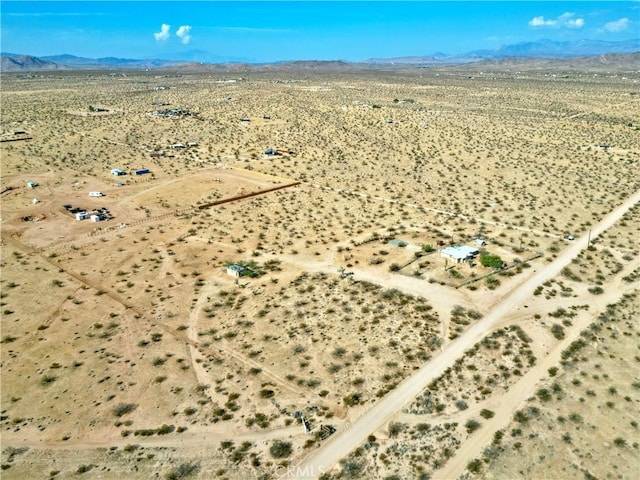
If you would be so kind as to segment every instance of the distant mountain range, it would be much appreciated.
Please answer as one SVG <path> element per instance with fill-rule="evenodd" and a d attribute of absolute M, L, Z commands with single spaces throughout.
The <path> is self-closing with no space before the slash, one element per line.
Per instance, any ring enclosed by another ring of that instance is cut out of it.
<path fill-rule="evenodd" d="M 427 56 L 419 56 L 372 59 L 365 60 L 364 63 L 385 64 L 393 63 L 412 64 L 455 64 L 468 63 L 483 60 L 498 60 L 512 58 L 537 59 L 567 59 L 577 57 L 592 56 L 616 53 L 632 53 L 640 51 L 640 39 L 632 39 L 627 41 L 613 42 L 599 41 L 595 40 L 563 41 L 542 40 L 535 42 L 526 42 L 503 46 L 494 50 L 479 50 L 457 55 L 450 55 L 439 53 Z"/>
<path fill-rule="evenodd" d="M 507 45 L 494 50 L 479 50 L 459 55 L 450 55 L 439 53 L 426 56 L 412 56 L 389 58 L 373 58 L 357 62 L 332 61 L 328 62 L 313 61 L 299 62 L 277 62 L 273 65 L 319 66 L 323 64 L 338 65 L 454 65 L 473 63 L 483 61 L 500 61 L 518 59 L 533 59 L 538 60 L 565 59 L 613 54 L 626 54 L 640 51 L 640 39 L 632 39 L 627 41 L 615 42 L 585 40 L 566 42 L 545 40 Z M 79 57 L 67 54 L 51 56 L 36 57 L 22 54 L 0 53 L 1 62 L 0 71 L 5 72 L 78 69 L 152 69 L 201 64 L 235 64 L 235 61 L 223 61 L 223 57 L 217 57 L 202 51 L 191 51 L 180 59 L 127 59 L 108 57 L 95 59 Z M 237 59 L 247 64 L 246 59 Z M 250 63 L 255 66 L 264 64 Z"/>
<path fill-rule="evenodd" d="M 148 60 L 130 59 L 126 59 L 111 57 L 107 57 L 95 59 L 80 57 L 67 54 L 51 56 L 36 57 L 25 55 L 20 55 L 8 53 L 0 54 L 2 71 L 20 71 L 41 70 L 64 69 L 106 69 L 111 68 L 120 69 L 127 68 L 136 69 L 169 67 L 184 64 L 184 61 L 178 61 L 154 59 Z"/>
<path fill-rule="evenodd" d="M 24 71 L 47 70 L 52 70 L 60 68 L 56 63 L 38 58 L 33 56 L 8 54 L 2 53 L 0 56 L 0 71 L 5 72 Z"/>

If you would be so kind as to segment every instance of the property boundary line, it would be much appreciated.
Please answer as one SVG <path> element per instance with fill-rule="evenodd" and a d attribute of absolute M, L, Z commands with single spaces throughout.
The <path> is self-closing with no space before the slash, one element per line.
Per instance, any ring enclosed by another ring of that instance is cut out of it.
<path fill-rule="evenodd" d="M 534 256 L 527 258 L 520 262 L 511 264 L 506 267 L 501 269 L 497 269 L 490 273 L 483 275 L 474 277 L 461 283 L 457 285 L 447 284 L 451 286 L 456 289 L 483 279 L 496 274 L 500 272 L 509 270 L 523 264 L 544 256 L 543 252 L 537 252 Z"/>
<path fill-rule="evenodd" d="M 299 180 L 291 183 L 277 186 L 255 192 L 252 192 L 245 194 L 218 200 L 198 206 L 197 209 L 201 210 L 205 209 L 222 204 L 228 203 L 264 194 L 283 189 L 299 185 L 300 184 Z"/>

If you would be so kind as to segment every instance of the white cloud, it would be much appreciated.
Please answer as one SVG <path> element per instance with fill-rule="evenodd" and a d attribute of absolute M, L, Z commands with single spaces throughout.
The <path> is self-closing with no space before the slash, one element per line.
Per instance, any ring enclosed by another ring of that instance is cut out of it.
<path fill-rule="evenodd" d="M 181 39 L 182 43 L 186 45 L 190 42 L 191 38 L 190 32 L 192 27 L 188 25 L 183 25 L 185 26 L 180 26 L 176 33 L 177 36 Z"/>
<path fill-rule="evenodd" d="M 585 22 L 583 18 L 578 18 L 574 20 L 572 19 L 567 22 L 567 26 L 570 28 L 582 28 L 585 24 Z"/>
<path fill-rule="evenodd" d="M 565 26 L 569 28 L 579 28 L 583 27 L 585 23 L 583 18 L 575 18 L 575 13 L 566 12 L 557 18 L 558 24 L 560 26 Z"/>
<path fill-rule="evenodd" d="M 546 27 L 561 28 L 582 28 L 585 24 L 584 18 L 575 18 L 575 13 L 566 12 L 554 19 L 545 19 L 544 16 L 537 16 L 528 22 L 529 26 L 533 28 L 542 28 Z"/>
<path fill-rule="evenodd" d="M 610 32 L 620 32 L 625 30 L 629 28 L 631 21 L 627 18 L 622 18 L 616 21 L 609 22 L 604 25 L 604 29 Z"/>
<path fill-rule="evenodd" d="M 556 25 L 557 22 L 554 20 L 545 20 L 544 16 L 538 16 L 529 21 L 529 25 L 532 27 L 539 27 L 552 26 Z"/>
<path fill-rule="evenodd" d="M 170 25 L 166 24 L 162 24 L 161 29 L 161 31 L 159 32 L 154 33 L 154 38 L 155 36 L 156 41 L 165 41 L 169 38 L 170 34 Z"/>

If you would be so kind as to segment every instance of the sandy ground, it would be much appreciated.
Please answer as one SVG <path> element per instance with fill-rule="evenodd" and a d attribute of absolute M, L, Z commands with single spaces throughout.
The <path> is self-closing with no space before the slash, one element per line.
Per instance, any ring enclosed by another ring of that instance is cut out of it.
<path fill-rule="evenodd" d="M 467 72 L 426 72 L 422 70 L 342 77 L 334 73 L 282 81 L 282 72 L 225 84 L 207 75 L 92 77 L 80 73 L 31 79 L 3 76 L 3 133 L 26 129 L 33 140 L 1 143 L 2 169 L 2 469 L 6 478 L 33 478 L 34 472 L 65 479 L 86 471 L 100 478 L 166 478 L 181 464 L 199 478 L 240 478 L 320 475 L 318 464 L 304 462 L 331 453 L 323 468 L 359 451 L 370 433 L 367 451 L 396 455 L 417 447 L 409 432 L 434 451 L 428 470 L 462 474 L 494 429 L 502 428 L 566 343 L 604 306 L 637 280 L 637 207 L 598 237 L 593 250 L 584 250 L 589 232 L 595 241 L 602 225 L 614 224 L 610 212 L 638 194 L 640 179 L 634 174 L 640 151 L 630 123 L 640 105 L 628 92 L 634 77 L 627 73 L 606 79 L 574 72 L 562 79 L 531 71 L 516 78 L 507 71 L 472 80 Z M 473 244 L 478 236 L 487 240 L 486 250 L 508 262 L 508 270 L 445 262 L 437 249 L 446 244 Z M 433 432 L 416 427 L 424 416 L 407 411 L 423 402 L 426 380 L 410 380 L 436 364 L 443 373 Z M 379 459 L 368 464 L 367 477 L 419 476 L 411 456 L 396 470 Z M 103 222 L 77 221 L 62 207 L 67 204 L 88 209 L 108 207 L 111 218 Z M 150 114 L 158 100 L 197 112 L 197 116 L 165 120 Z M 461 424 L 504 401 L 509 406 L 469 436 Z M 225 273 L 226 264 L 255 262 L 258 277 L 235 280 Z M 560 308 L 577 314 L 560 342 L 550 333 Z M 364 427 L 361 423 L 391 399 L 397 403 Z M 87 115 L 87 104 L 105 105 L 110 115 Z M 320 438 L 321 425 L 330 425 L 339 432 L 327 441 Z M 413 425 L 400 435 L 388 431 L 393 421 Z M 339 450 L 331 446 L 352 434 L 361 439 Z M 193 141 L 198 145 L 179 150 L 168 145 Z M 472 379 L 474 361 L 485 386 Z M 266 147 L 280 148 L 282 155 L 264 155 Z M 129 174 L 114 178 L 111 168 L 121 168 Z M 311 433 L 304 433 L 300 417 L 310 423 Z M 103 191 L 105 197 L 89 198 L 88 191 Z M 287 447 L 281 456 L 274 452 L 280 441 Z M 159 93 L 153 87 L 160 82 L 171 87 Z M 469 406 L 463 411 L 454 406 L 461 399 Z M 418 257 L 427 244 L 436 250 Z M 144 166 L 151 174 L 132 174 Z M 525 335 L 509 329 L 521 324 Z M 292 468 L 315 464 L 304 472 Z"/>

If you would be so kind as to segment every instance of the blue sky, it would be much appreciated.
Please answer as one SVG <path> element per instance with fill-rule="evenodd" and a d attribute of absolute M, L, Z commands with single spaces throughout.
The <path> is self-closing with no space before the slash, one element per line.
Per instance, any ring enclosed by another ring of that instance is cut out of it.
<path fill-rule="evenodd" d="M 332 59 L 361 60 L 370 58 L 427 55 L 437 52 L 457 54 L 479 49 L 493 49 L 504 45 L 543 39 L 566 40 L 588 39 L 614 41 L 640 37 L 640 2 L 556 1 L 439 2 L 402 1 L 329 1 L 325 2 L 297 1 L 285 2 L 251 1 L 140 1 L 80 1 L 1 1 L 0 6 L 1 17 L 0 50 L 6 52 L 45 56 L 65 53 L 93 58 L 109 56 L 124 58 L 181 58 L 214 61 L 243 60 L 260 62 L 305 59 L 327 60 Z"/>

